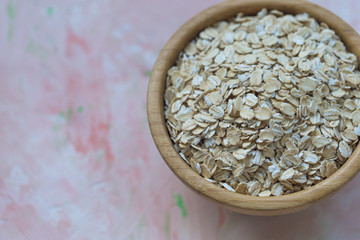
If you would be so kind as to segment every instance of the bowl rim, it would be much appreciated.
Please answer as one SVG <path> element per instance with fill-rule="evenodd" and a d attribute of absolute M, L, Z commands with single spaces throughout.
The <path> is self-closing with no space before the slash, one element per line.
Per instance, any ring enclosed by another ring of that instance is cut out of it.
<path fill-rule="evenodd" d="M 237 212 L 255 215 L 276 215 L 299 211 L 308 207 L 315 202 L 331 195 L 354 177 L 360 169 L 360 145 L 359 143 L 349 159 L 331 176 L 310 188 L 286 195 L 265 197 L 251 196 L 229 191 L 207 181 L 190 167 L 180 156 L 175 149 L 169 135 L 165 125 L 163 95 L 164 95 L 167 70 L 172 66 L 179 53 L 191 39 L 195 37 L 202 29 L 218 21 L 227 19 L 239 12 L 243 12 L 247 15 L 252 15 L 264 8 L 275 9 L 292 14 L 306 12 L 318 21 L 327 23 L 343 41 L 348 51 L 354 53 L 360 60 L 360 37 L 355 30 L 340 18 L 329 11 L 311 2 L 300 0 L 296 1 L 278 0 L 232 0 L 219 3 L 199 13 L 179 28 L 162 49 L 154 65 L 150 78 L 147 95 L 147 107 L 148 121 L 153 139 L 164 161 L 181 181 L 191 189 L 203 196 L 214 201 L 227 208 Z"/>

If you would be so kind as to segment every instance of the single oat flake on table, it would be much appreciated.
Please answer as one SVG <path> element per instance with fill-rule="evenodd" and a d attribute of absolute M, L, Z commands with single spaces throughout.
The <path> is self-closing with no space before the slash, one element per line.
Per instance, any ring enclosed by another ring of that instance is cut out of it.
<path fill-rule="evenodd" d="M 164 99 L 166 124 L 175 148 L 183 159 L 199 174 L 212 183 L 234 192 L 263 197 L 287 194 L 311 187 L 330 176 L 349 158 L 357 144 L 360 133 L 360 75 L 356 56 L 348 52 L 338 36 L 324 23 L 320 23 L 306 14 L 286 15 L 276 10 L 268 11 L 264 9 L 255 16 L 243 16 L 240 12 L 235 18 L 219 22 L 203 30 L 195 39 L 190 42 L 180 54 L 174 66 L 169 68 Z"/>

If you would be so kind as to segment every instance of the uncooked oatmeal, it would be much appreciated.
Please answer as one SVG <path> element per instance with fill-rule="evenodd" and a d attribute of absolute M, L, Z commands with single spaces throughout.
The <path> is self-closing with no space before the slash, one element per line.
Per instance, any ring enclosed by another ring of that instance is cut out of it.
<path fill-rule="evenodd" d="M 255 16 L 244 16 L 240 13 L 234 18 L 216 23 L 200 32 L 198 36 L 189 43 L 179 55 L 175 65 L 168 70 L 165 95 L 165 117 L 167 127 L 175 148 L 183 159 L 199 174 L 208 181 L 231 191 L 256 196 L 277 196 L 294 192 L 313 186 L 331 175 L 349 158 L 357 144 L 360 133 L 360 75 L 356 56 L 348 52 L 338 36 L 324 23 L 319 23 L 307 14 L 289 15 L 276 10 L 268 11 L 264 9 Z"/>

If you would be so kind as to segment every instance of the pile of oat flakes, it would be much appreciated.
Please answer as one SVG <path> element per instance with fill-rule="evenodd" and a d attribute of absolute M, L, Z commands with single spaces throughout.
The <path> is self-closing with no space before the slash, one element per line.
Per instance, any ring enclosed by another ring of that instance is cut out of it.
<path fill-rule="evenodd" d="M 168 72 L 165 96 L 165 115 L 167 127 L 175 148 L 183 159 L 198 173 L 210 182 L 235 192 L 257 196 L 276 196 L 291 193 L 310 187 L 331 175 L 349 158 L 358 141 L 360 118 L 360 75 L 356 56 L 346 51 L 345 47 L 337 35 L 324 23 L 319 23 L 307 14 L 285 15 L 281 11 L 264 9 L 255 16 L 244 16 L 240 14 L 230 20 L 219 22 L 203 30 L 195 39 L 190 42 L 180 54 L 175 64 Z"/>

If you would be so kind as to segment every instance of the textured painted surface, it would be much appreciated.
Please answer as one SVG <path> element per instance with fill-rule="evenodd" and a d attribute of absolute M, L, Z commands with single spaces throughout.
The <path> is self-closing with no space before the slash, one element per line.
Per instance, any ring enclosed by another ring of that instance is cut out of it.
<path fill-rule="evenodd" d="M 175 30 L 194 14 L 220 0 L 183 1 L 177 0 L 116 0 L 110 1 L 100 0 L 84 1 L 2 0 L 0 4 L 0 225 L 0 239 L 62 240 L 67 239 L 81 240 L 90 239 L 325 239 L 360 239 L 360 176 L 331 198 L 305 211 L 287 216 L 271 217 L 255 217 L 236 214 L 218 207 L 194 194 L 176 179 L 161 159 L 151 138 L 146 119 L 146 91 L 151 68 L 162 46 Z M 333 1 L 320 0 L 316 3 L 331 9 L 360 32 L 360 2 L 353 0 Z"/>

